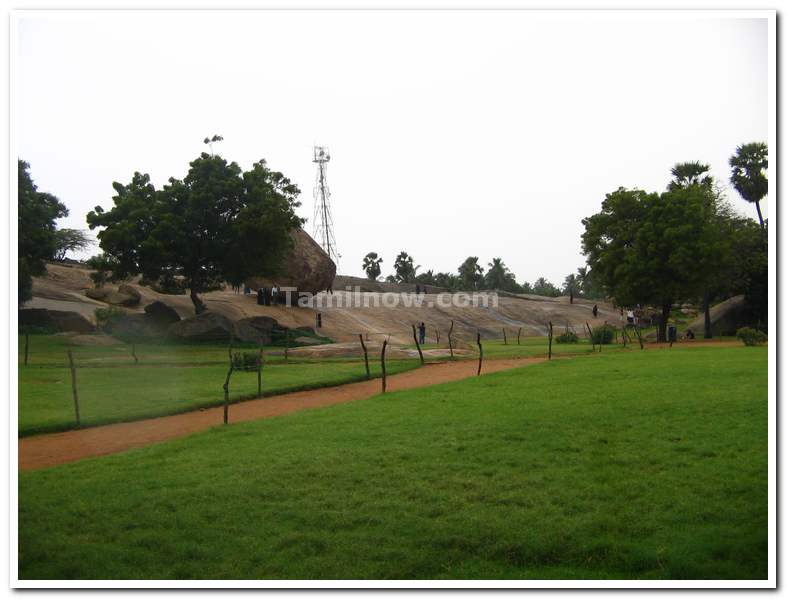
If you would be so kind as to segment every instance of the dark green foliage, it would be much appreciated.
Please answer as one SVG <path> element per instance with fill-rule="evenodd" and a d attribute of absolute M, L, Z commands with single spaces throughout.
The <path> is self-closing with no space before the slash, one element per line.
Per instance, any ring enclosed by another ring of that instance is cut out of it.
<path fill-rule="evenodd" d="M 610 325 L 603 325 L 592 329 L 592 336 L 593 342 L 597 345 L 604 345 L 612 343 L 615 337 L 615 329 Z"/>
<path fill-rule="evenodd" d="M 381 264 L 384 260 L 375 252 L 370 252 L 364 257 L 362 266 L 367 276 L 371 280 L 376 280 L 380 276 L 381 270 Z"/>
<path fill-rule="evenodd" d="M 236 163 L 229 163 L 221 157 L 203 154 L 191 163 L 187 176 L 181 181 L 173 178 L 160 190 L 155 189 L 148 176 L 136 172 L 128 185 L 114 183 L 114 207 L 108 213 L 97 207 L 86 216 L 91 228 L 105 227 L 98 235 L 101 248 L 116 261 L 112 275 L 121 278 L 140 273 L 148 280 L 155 280 L 166 274 L 182 277 L 198 313 L 205 309 L 198 294 L 216 287 L 224 281 L 239 285 L 249 275 L 273 275 L 279 271 L 285 253 L 291 246 L 290 231 L 304 222 L 295 213 L 299 189 L 279 172 L 271 171 L 262 159 L 244 173 Z"/>
<path fill-rule="evenodd" d="M 760 345 L 767 342 L 767 336 L 763 331 L 748 327 L 743 327 L 737 330 L 736 337 L 739 338 L 746 346 L 753 346 Z"/>
<path fill-rule="evenodd" d="M 64 228 L 55 230 L 55 251 L 53 256 L 53 260 L 64 261 L 68 252 L 85 250 L 93 244 L 92 238 L 84 231 L 76 229 Z"/>
<path fill-rule="evenodd" d="M 561 295 L 560 290 L 553 284 L 543 277 L 539 277 L 533 284 L 531 294 L 540 295 L 550 297 L 557 297 Z"/>
<path fill-rule="evenodd" d="M 397 255 L 394 265 L 395 273 L 395 281 L 399 283 L 412 283 L 415 281 L 416 273 L 420 266 L 414 266 L 413 259 L 407 252 L 403 251 Z"/>
<path fill-rule="evenodd" d="M 96 288 L 102 287 L 108 281 L 113 280 L 113 272 L 117 267 L 117 262 L 115 258 L 105 253 L 90 257 L 84 264 L 89 268 L 94 270 L 89 275 Z"/>
<path fill-rule="evenodd" d="M 579 339 L 576 333 L 572 331 L 566 331 L 555 338 L 557 343 L 569 343 L 574 344 L 579 342 Z"/>
<path fill-rule="evenodd" d="M 483 275 L 484 269 L 479 265 L 477 256 L 469 256 L 458 268 L 460 288 L 465 291 L 476 291 L 480 288 L 484 278 Z"/>
<path fill-rule="evenodd" d="M 765 227 L 759 203 L 768 194 L 768 182 L 766 172 L 768 168 L 768 144 L 757 142 L 740 145 L 729 161 L 731 168 L 731 183 L 746 202 L 755 203 L 761 227 Z"/>
<path fill-rule="evenodd" d="M 32 276 L 39 276 L 45 274 L 45 261 L 53 258 L 57 249 L 57 242 L 55 221 L 68 215 L 68 209 L 54 196 L 48 193 L 39 192 L 28 171 L 30 165 L 20 159 L 18 165 L 18 299 L 20 305 L 32 298 Z"/>
<path fill-rule="evenodd" d="M 514 275 L 510 271 L 501 258 L 493 258 L 492 262 L 487 264 L 489 268 L 484 279 L 484 283 L 487 289 L 497 289 L 510 292 L 518 292 L 518 287 Z"/>

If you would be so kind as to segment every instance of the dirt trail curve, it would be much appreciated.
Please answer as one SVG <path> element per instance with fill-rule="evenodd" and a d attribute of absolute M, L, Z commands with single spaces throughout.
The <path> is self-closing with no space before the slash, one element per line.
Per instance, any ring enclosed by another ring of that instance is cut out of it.
<path fill-rule="evenodd" d="M 53 466 L 82 459 L 115 453 L 195 433 L 221 424 L 223 407 L 216 407 L 176 415 L 23 438 L 18 440 L 20 470 L 31 470 Z M 302 410 L 369 398 L 380 393 L 381 384 L 379 379 L 314 390 L 296 392 L 233 404 L 230 408 L 230 422 L 233 423 L 283 415 Z M 474 376 L 477 371 L 477 362 L 473 360 L 430 364 L 418 369 L 388 377 L 387 386 L 389 391 L 409 389 L 458 380 Z M 484 362 L 483 373 L 489 373 L 542 362 L 546 358 L 491 359 Z"/>

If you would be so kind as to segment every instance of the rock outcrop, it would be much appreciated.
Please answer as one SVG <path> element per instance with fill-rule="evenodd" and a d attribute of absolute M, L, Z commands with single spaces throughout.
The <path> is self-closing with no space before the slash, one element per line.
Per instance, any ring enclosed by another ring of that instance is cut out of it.
<path fill-rule="evenodd" d="M 90 298 L 110 304 L 128 307 L 133 307 L 139 304 L 141 297 L 140 293 L 131 286 L 123 284 L 116 290 L 105 287 L 97 288 L 92 288 L 85 290 L 85 295 Z"/>
<path fill-rule="evenodd" d="M 303 230 L 299 228 L 292 232 L 293 248 L 285 259 L 281 275 L 273 277 L 251 277 L 245 282 L 249 287 L 256 290 L 261 287 L 271 287 L 274 283 L 281 287 L 295 288 L 300 292 L 318 293 L 332 286 L 336 273 L 336 265 L 322 248 Z"/>
<path fill-rule="evenodd" d="M 144 307 L 144 311 L 149 318 L 162 326 L 166 327 L 181 320 L 179 314 L 171 307 L 160 301 L 157 300 Z"/>
<path fill-rule="evenodd" d="M 240 319 L 234 323 L 234 332 L 235 338 L 243 342 L 252 343 L 261 343 L 266 344 L 271 342 L 274 332 L 279 332 L 284 333 L 287 329 L 281 326 L 276 320 L 270 317 L 262 316 Z"/>
<path fill-rule="evenodd" d="M 30 308 L 32 309 L 19 309 L 19 326 L 36 327 L 46 331 L 88 333 L 95 331 L 95 326 L 83 316 L 77 312 Z"/>
<path fill-rule="evenodd" d="M 215 312 L 207 311 L 198 315 L 184 319 L 170 325 L 167 330 L 168 336 L 174 340 L 183 341 L 209 341 L 228 342 L 234 333 L 234 326 L 231 320 L 224 316 Z"/>

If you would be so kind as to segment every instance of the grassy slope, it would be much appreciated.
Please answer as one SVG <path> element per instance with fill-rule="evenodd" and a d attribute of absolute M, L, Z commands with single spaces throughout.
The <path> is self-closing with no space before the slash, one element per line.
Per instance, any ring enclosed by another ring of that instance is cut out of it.
<path fill-rule="evenodd" d="M 512 578 L 523 577 L 762 578 L 767 576 L 767 349 L 743 347 L 618 353 L 538 365 L 469 380 L 223 428 L 157 446 L 37 472 L 20 474 L 20 577 L 25 578 Z"/>

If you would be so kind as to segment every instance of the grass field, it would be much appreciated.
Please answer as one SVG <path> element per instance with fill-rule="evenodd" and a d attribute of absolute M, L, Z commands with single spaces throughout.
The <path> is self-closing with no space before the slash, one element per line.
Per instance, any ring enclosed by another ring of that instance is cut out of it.
<path fill-rule="evenodd" d="M 126 346 L 75 348 L 82 427 L 140 419 L 182 412 L 223 403 L 223 386 L 228 366 L 227 348 L 212 346 L 147 346 L 148 354 L 137 352 L 144 358 L 136 367 L 126 352 L 117 357 L 118 347 L 128 353 Z M 72 429 L 76 424 L 69 369 L 63 365 L 61 346 L 64 338 L 36 336 L 39 360 L 30 362 L 28 367 L 19 366 L 19 436 Z M 365 379 L 365 370 L 362 361 L 339 360 L 321 363 L 292 361 L 288 363 L 268 356 L 263 371 L 263 394 L 268 395 L 290 391 L 334 385 Z M 232 375 L 230 386 L 230 401 L 255 397 L 257 390 L 257 373 L 237 371 Z M 391 360 L 386 363 L 388 373 L 393 374 L 417 367 L 417 360 Z M 372 376 L 380 376 L 379 361 L 373 360 L 370 365 Z"/>
<path fill-rule="evenodd" d="M 670 350 L 618 352 L 547 363 L 433 387 L 389 394 L 368 400 L 227 427 L 143 449 L 19 475 L 19 569 L 21 578 L 328 578 L 724 578 L 767 578 L 767 348 L 677 348 Z"/>

